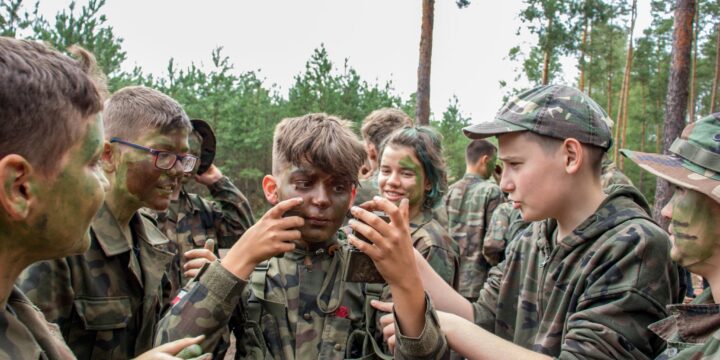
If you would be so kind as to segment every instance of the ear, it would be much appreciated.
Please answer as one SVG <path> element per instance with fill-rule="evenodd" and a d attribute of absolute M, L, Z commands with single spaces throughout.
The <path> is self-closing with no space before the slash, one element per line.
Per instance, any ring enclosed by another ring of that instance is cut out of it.
<path fill-rule="evenodd" d="M 262 187 L 266 198 L 268 202 L 269 202 L 273 205 L 275 205 L 279 202 L 279 198 L 277 186 L 277 180 L 271 175 L 266 175 L 263 179 L 262 183 Z"/>
<path fill-rule="evenodd" d="M 585 154 L 581 143 L 577 140 L 573 138 L 569 138 L 563 141 L 562 148 L 562 155 L 564 164 L 565 171 L 569 174 L 573 174 L 578 172 L 582 166 L 584 162 L 586 154 Z"/>
<path fill-rule="evenodd" d="M 476 166 L 479 167 L 484 167 L 490 159 L 488 155 L 482 155 L 478 160 L 476 163 Z"/>
<path fill-rule="evenodd" d="M 348 205 L 348 209 L 350 209 L 353 205 L 354 204 L 357 192 L 357 190 L 356 186 L 352 186 L 350 197 L 350 200 Z"/>
<path fill-rule="evenodd" d="M 111 144 L 107 141 L 104 142 L 103 150 L 101 156 L 101 160 L 102 168 L 105 173 L 111 173 L 115 172 L 116 168 L 116 164 L 115 163 L 120 154 L 116 152 L 116 147 Z"/>
<path fill-rule="evenodd" d="M 425 178 L 424 183 L 424 187 L 425 191 L 430 191 L 432 189 L 432 185 L 427 178 Z"/>
<path fill-rule="evenodd" d="M 0 159 L 0 205 L 9 218 L 15 221 L 21 221 L 27 218 L 30 212 L 30 208 L 37 202 L 37 195 L 33 190 L 32 183 L 37 175 L 33 170 L 32 166 L 24 157 L 14 154 L 10 154 Z"/>
<path fill-rule="evenodd" d="M 367 143 L 366 150 L 367 150 L 368 158 L 372 161 L 377 161 L 377 155 L 378 157 L 377 150 L 374 144 L 370 143 Z"/>

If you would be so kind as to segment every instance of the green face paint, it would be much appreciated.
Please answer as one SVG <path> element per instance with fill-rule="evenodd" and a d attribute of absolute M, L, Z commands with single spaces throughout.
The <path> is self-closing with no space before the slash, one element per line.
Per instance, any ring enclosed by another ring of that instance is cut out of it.
<path fill-rule="evenodd" d="M 405 146 L 387 146 L 383 152 L 380 164 L 380 170 L 378 176 L 378 183 L 382 196 L 396 203 L 406 197 L 409 201 L 411 215 L 415 214 L 421 209 L 425 199 L 426 183 L 427 183 L 423 169 L 413 149 Z"/>
<path fill-rule="evenodd" d="M 497 162 L 497 154 L 494 154 L 489 160 L 486 165 L 485 174 L 485 179 L 489 178 L 493 175 Z"/>
<path fill-rule="evenodd" d="M 672 215 L 670 229 L 673 246 L 671 253 L 672 259 L 684 267 L 688 267 L 702 262 L 713 256 L 716 246 L 715 241 L 720 238 L 720 227 L 717 222 L 720 217 L 720 205 L 704 194 L 691 190 L 677 189 L 671 199 Z"/>

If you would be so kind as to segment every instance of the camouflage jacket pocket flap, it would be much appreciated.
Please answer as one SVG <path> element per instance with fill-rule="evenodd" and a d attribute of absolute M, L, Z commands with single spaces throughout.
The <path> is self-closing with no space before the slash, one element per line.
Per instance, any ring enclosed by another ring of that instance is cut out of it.
<path fill-rule="evenodd" d="M 87 330 L 109 330 L 125 328 L 131 316 L 131 303 L 129 297 L 110 297 L 106 298 L 86 298 L 76 299 L 74 303 L 77 313 L 82 320 Z"/>

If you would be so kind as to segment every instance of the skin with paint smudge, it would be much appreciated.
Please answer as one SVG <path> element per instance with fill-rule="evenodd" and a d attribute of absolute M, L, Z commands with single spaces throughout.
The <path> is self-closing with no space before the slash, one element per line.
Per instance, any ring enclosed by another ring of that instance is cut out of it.
<path fill-rule="evenodd" d="M 717 222 L 720 217 L 720 205 L 704 194 L 691 190 L 676 187 L 673 197 L 670 201 L 662 210 L 661 214 L 671 219 L 669 230 L 673 244 L 671 252 L 671 259 L 692 271 L 694 266 L 705 262 L 716 254 L 720 255 L 717 241 L 720 237 L 720 227 Z"/>
<path fill-rule="evenodd" d="M 47 252 L 42 258 L 53 258 L 82 253 L 88 249 L 90 242 L 88 227 L 103 201 L 108 184 L 99 162 L 103 146 L 103 125 L 99 116 L 95 116 L 93 120 L 87 120 L 87 130 L 83 138 L 66 153 L 62 160 L 62 171 L 52 179 L 38 183 L 35 187 L 43 207 L 39 209 L 33 225 L 40 236 L 35 239 L 25 239 L 32 242 L 41 242 L 32 250 Z"/>
<path fill-rule="evenodd" d="M 272 201 L 273 204 L 285 200 L 297 197 L 303 198 L 303 204 L 286 213 L 286 216 L 296 215 L 305 219 L 304 225 L 298 229 L 301 234 L 303 240 L 309 243 L 315 243 L 329 240 L 335 234 L 342 224 L 349 209 L 354 199 L 354 186 L 346 178 L 329 174 L 313 166 L 305 164 L 301 166 L 291 166 L 277 176 L 269 177 L 275 184 L 276 201 Z"/>
<path fill-rule="evenodd" d="M 120 145 L 115 153 L 113 161 L 116 169 L 109 196 L 126 211 L 133 212 L 142 207 L 146 207 L 156 210 L 164 210 L 168 208 L 171 196 L 179 186 L 183 173 L 179 160 L 171 170 L 161 170 L 154 166 L 155 157 L 147 152 Z M 154 129 L 134 140 L 127 140 L 137 144 L 158 150 L 167 151 L 185 155 L 189 151 L 188 140 L 189 132 L 183 128 L 164 132 L 160 129 Z"/>
<path fill-rule="evenodd" d="M 397 146 L 389 145 L 384 149 L 380 163 L 380 170 L 378 176 L 378 183 L 382 196 L 397 204 L 404 198 L 408 198 L 410 207 L 410 218 L 414 217 L 421 211 L 425 198 L 425 193 L 431 189 L 431 185 L 427 180 L 421 164 L 412 148 L 404 146 Z"/>
<path fill-rule="evenodd" d="M 487 179 L 488 178 L 492 175 L 495 170 L 495 169 L 497 162 L 497 154 L 494 154 L 488 161 L 486 164 L 484 171 L 483 177 Z"/>

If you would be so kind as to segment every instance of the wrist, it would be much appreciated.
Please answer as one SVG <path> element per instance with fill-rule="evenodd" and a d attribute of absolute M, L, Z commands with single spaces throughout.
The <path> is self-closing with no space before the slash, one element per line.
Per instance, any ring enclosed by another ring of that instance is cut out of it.
<path fill-rule="evenodd" d="M 244 280 L 248 280 L 255 267 L 257 264 L 242 258 L 235 260 L 234 261 L 231 257 L 227 257 L 221 260 L 221 265 L 227 270 L 238 278 Z"/>

